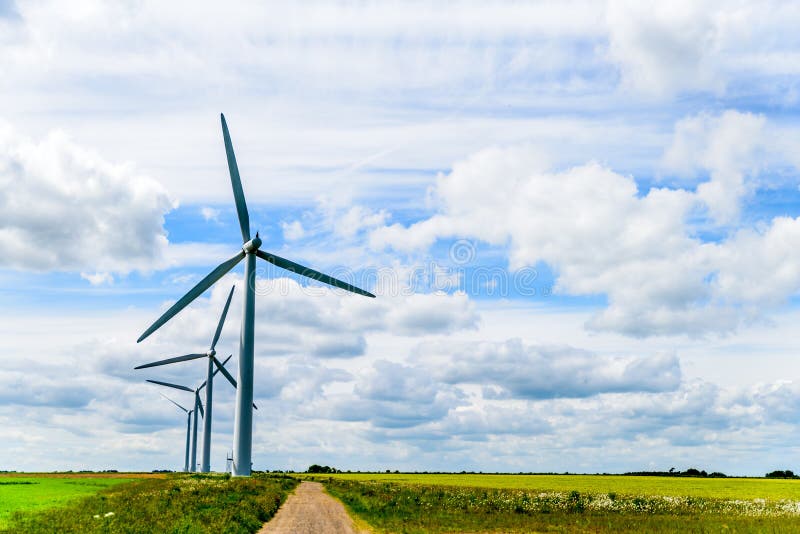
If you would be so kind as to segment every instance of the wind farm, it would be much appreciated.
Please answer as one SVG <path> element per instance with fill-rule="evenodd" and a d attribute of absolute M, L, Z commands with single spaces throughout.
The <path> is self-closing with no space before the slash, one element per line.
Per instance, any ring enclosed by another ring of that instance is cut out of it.
<path fill-rule="evenodd" d="M 143 341 L 220 279 L 244 259 L 244 295 L 238 365 L 238 380 L 234 381 L 224 370 L 225 376 L 236 385 L 236 405 L 233 442 L 233 476 L 250 476 L 252 466 L 253 386 L 255 283 L 255 261 L 257 257 L 276 266 L 304 277 L 361 295 L 376 298 L 373 294 L 338 279 L 260 249 L 262 242 L 258 234 L 251 238 L 249 215 L 231 139 L 225 117 L 220 115 L 224 143 L 233 194 L 243 243 L 242 248 L 238 253 L 218 266 L 167 310 L 137 339 L 137 343 Z M 209 371 L 212 362 L 217 363 L 214 356 L 209 352 Z M 202 355 L 191 355 L 178 358 L 204 357 Z M 227 308 L 227 304 L 218 331 L 219 333 Z M 183 361 L 175 359 L 170 361 Z"/>
<path fill-rule="evenodd" d="M 206 388 L 209 382 L 208 378 L 195 389 L 186 386 L 150 379 L 145 380 L 150 383 L 183 391 L 194 393 L 194 405 L 193 409 L 187 411 L 181 406 L 168 399 L 182 409 L 187 412 L 187 430 L 185 471 L 189 471 L 193 472 L 196 470 L 198 419 L 198 412 L 204 420 L 204 425 L 203 444 L 204 444 L 203 455 L 210 454 L 210 422 L 206 423 L 205 422 L 210 416 L 209 403 L 204 410 L 199 393 L 202 389 Z M 232 357 L 230 354 L 210 375 L 210 379 L 213 380 L 213 376 L 222 369 Z M 190 432 L 191 434 L 191 448 L 190 445 Z M 207 396 L 207 403 L 210 401 Z M 209 428 L 208 432 L 204 429 Z"/>
<path fill-rule="evenodd" d="M 209 349 L 205 354 L 192 354 L 170 358 L 146 364 L 139 365 L 134 369 L 143 369 L 203 358 L 207 358 L 207 376 L 201 388 L 205 386 L 205 412 L 203 416 L 204 425 L 203 432 L 203 447 L 201 472 L 210 472 L 210 454 L 212 425 L 213 377 L 218 372 L 222 372 L 233 387 L 237 387 L 236 381 L 225 368 L 225 362 L 220 363 L 216 356 L 215 348 L 219 340 L 235 288 L 234 285 L 229 293 Z M 199 400 L 196 394 L 196 407 L 200 407 Z M 226 362 L 231 358 L 229 356 Z M 194 466 L 194 459 L 192 465 Z"/>
<path fill-rule="evenodd" d="M 800 125 L 800 4 L 784 1 L 518 0 L 423 2 L 166 2 L 0 0 L 0 529 L 0 533 L 479 533 L 800 532 Z"/>

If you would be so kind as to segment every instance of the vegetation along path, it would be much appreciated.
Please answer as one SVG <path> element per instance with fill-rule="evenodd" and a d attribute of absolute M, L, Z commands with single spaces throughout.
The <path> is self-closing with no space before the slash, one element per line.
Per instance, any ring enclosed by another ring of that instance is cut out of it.
<path fill-rule="evenodd" d="M 315 534 L 319 533 L 334 534 L 358 534 L 363 531 L 358 530 L 342 504 L 325 492 L 321 483 L 304 481 L 297 488 L 294 494 L 289 497 L 274 517 L 260 530 L 258 534 Z"/>

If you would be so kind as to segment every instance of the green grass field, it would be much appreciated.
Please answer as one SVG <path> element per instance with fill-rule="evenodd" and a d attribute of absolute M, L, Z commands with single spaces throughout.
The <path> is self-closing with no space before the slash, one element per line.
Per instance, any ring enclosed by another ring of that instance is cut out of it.
<path fill-rule="evenodd" d="M 13 476 L 0 476 L 0 529 L 5 528 L 9 518 L 15 511 L 37 511 L 60 506 L 68 503 L 74 499 L 94 494 L 101 490 L 134 480 L 130 478 L 58 478 L 51 476 L 39 476 L 34 475 L 27 477 Z"/>
<path fill-rule="evenodd" d="M 462 475 L 355 474 L 303 475 L 323 482 L 328 492 L 341 500 L 355 516 L 374 527 L 377 532 L 396 533 L 502 532 L 733 532 L 800 532 L 800 480 L 786 480 L 733 478 L 724 479 L 582 475 Z"/>
<path fill-rule="evenodd" d="M 318 479 L 330 476 L 344 480 L 392 482 L 406 484 L 439 485 L 444 486 L 569 492 L 576 491 L 583 493 L 616 493 L 622 495 L 639 495 L 713 498 L 720 499 L 741 499 L 800 500 L 800 480 L 747 478 L 701 478 L 599 475 L 513 475 L 465 474 L 385 474 L 342 473 L 331 475 L 315 475 Z M 298 475 L 304 477 L 310 477 L 314 475 Z"/>
<path fill-rule="evenodd" d="M 165 476 L 144 476 L 138 480 L 123 479 L 114 483 L 107 478 L 81 478 L 9 477 L 14 484 L 4 485 L 0 488 L 15 488 L 7 494 L 13 495 L 15 502 L 20 503 L 0 527 L 1 533 L 123 533 L 164 532 L 249 534 L 257 531 L 277 510 L 288 494 L 297 484 L 296 480 L 286 477 L 258 474 L 248 478 L 233 478 L 224 475 L 172 474 Z M 30 500 L 37 485 L 51 489 L 40 501 L 49 499 L 49 505 L 37 508 L 30 504 L 38 499 Z M 84 489 L 88 494 L 80 495 L 75 494 L 75 487 Z M 27 481 L 36 482 L 41 484 L 19 484 Z"/>

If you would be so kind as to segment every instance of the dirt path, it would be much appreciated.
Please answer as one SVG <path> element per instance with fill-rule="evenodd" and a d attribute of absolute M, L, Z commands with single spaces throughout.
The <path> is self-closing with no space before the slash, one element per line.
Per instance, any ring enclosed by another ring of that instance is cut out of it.
<path fill-rule="evenodd" d="M 303 481 L 297 488 L 294 494 L 290 495 L 274 517 L 260 530 L 258 534 L 320 534 L 360 534 L 364 531 L 357 530 L 352 520 L 341 503 L 324 492 L 322 483 Z"/>

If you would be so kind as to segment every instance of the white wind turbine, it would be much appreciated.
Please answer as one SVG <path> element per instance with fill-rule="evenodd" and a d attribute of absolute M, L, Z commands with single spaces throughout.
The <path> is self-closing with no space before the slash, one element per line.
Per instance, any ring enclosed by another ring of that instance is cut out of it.
<path fill-rule="evenodd" d="M 196 469 L 197 431 L 198 427 L 197 422 L 199 412 L 200 416 L 204 418 L 204 411 L 202 403 L 200 399 L 199 393 L 206 385 L 207 381 L 203 381 L 201 385 L 194 390 L 186 386 L 171 383 L 155 380 L 148 379 L 145 381 L 155 384 L 180 390 L 194 393 L 194 408 L 188 412 L 193 416 L 191 447 L 191 459 L 189 471 L 194 472 Z M 232 355 L 230 355 L 220 364 L 223 366 L 231 359 Z M 215 375 L 218 370 L 215 370 L 212 376 Z"/>
<path fill-rule="evenodd" d="M 205 384 L 205 408 L 206 412 L 203 418 L 204 423 L 203 436 L 203 448 L 201 466 L 201 472 L 210 472 L 210 446 L 212 419 L 213 378 L 217 371 L 221 372 L 236 389 L 237 383 L 216 357 L 215 347 L 220 337 L 235 287 L 234 285 L 230 291 L 220 318 L 213 338 L 210 347 L 207 352 L 174 357 L 138 366 L 134 369 L 142 369 L 203 358 L 207 358 L 207 376 Z"/>
<path fill-rule="evenodd" d="M 228 165 L 243 243 L 240 251 L 217 267 L 171 307 L 140 336 L 137 342 L 141 342 L 189 304 L 244 259 L 245 263 L 243 315 L 241 327 L 237 394 L 234 427 L 233 460 L 233 476 L 250 476 L 252 463 L 252 422 L 254 347 L 255 269 L 255 261 L 257 257 L 284 269 L 332 286 L 365 296 L 375 298 L 373 294 L 335 278 L 260 249 L 262 242 L 257 231 L 255 238 L 251 238 L 249 216 L 232 144 L 225 117 L 220 115 Z"/>
<path fill-rule="evenodd" d="M 186 434 L 185 457 L 184 472 L 188 472 L 189 468 L 190 441 L 191 433 L 191 420 L 192 414 L 195 410 L 188 410 L 170 398 L 165 395 L 160 393 L 162 397 L 169 401 L 182 410 L 187 414 L 187 427 Z"/>

